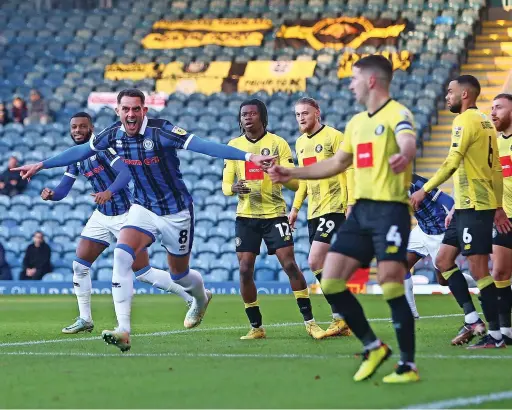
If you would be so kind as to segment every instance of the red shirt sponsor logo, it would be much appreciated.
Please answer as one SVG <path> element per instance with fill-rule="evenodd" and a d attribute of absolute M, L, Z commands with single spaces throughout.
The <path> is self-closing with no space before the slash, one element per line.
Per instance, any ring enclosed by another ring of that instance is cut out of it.
<path fill-rule="evenodd" d="M 357 149 L 356 168 L 362 168 L 373 167 L 373 147 L 371 141 L 370 143 L 358 144 Z"/>
<path fill-rule="evenodd" d="M 309 166 L 316 163 L 317 162 L 317 158 L 315 157 L 307 157 L 306 159 L 305 157 L 303 161 L 304 165 L 305 166 Z"/>
<path fill-rule="evenodd" d="M 264 173 L 262 169 L 253 163 L 251 162 L 245 162 L 245 179 L 248 180 L 263 180 L 264 178 Z"/>
<path fill-rule="evenodd" d="M 94 168 L 90 171 L 84 174 L 85 177 L 91 177 L 95 174 L 98 174 L 104 170 L 104 168 L 101 164 L 100 166 Z"/>
<path fill-rule="evenodd" d="M 157 155 L 156 157 L 152 157 L 144 159 L 144 161 L 139 160 L 127 159 L 124 158 L 123 161 L 125 164 L 135 166 L 149 165 L 158 164 L 160 161 L 160 159 Z"/>
<path fill-rule="evenodd" d="M 512 160 L 510 156 L 502 156 L 504 157 L 500 157 L 500 161 L 502 168 L 503 177 L 511 177 L 512 175 Z"/>

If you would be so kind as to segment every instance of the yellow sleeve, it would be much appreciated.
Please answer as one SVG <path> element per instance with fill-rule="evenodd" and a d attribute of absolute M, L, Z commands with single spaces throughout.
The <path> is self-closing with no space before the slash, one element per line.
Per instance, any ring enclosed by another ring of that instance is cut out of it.
<path fill-rule="evenodd" d="M 497 207 L 503 207 L 503 179 L 502 168 L 501 163 L 499 159 L 499 149 L 497 143 L 497 138 L 493 138 L 492 142 L 493 156 L 493 179 L 492 177 L 493 188 L 496 198 L 497 203 Z"/>
<path fill-rule="evenodd" d="M 225 160 L 224 165 L 222 183 L 222 191 L 226 196 L 230 196 L 234 195 L 232 190 L 232 186 L 235 181 L 235 160 Z"/>
<path fill-rule="evenodd" d="M 353 154 L 352 140 L 351 135 L 351 124 L 353 123 L 353 119 L 351 120 L 350 120 L 346 127 L 345 132 L 343 137 L 343 141 L 340 147 L 338 148 L 349 154 Z"/>
<path fill-rule="evenodd" d="M 459 116 L 454 121 L 452 130 L 451 145 L 448 155 L 444 162 L 439 169 L 429 181 L 425 183 L 423 187 L 424 191 L 428 193 L 449 179 L 456 171 L 468 148 L 472 144 L 473 140 L 471 130 L 467 127 L 463 127 L 463 122 Z"/>
<path fill-rule="evenodd" d="M 281 140 L 278 146 L 279 152 L 279 165 L 280 165 L 286 168 L 294 168 L 294 164 L 292 156 L 291 148 L 285 140 Z M 287 188 L 293 191 L 297 191 L 299 187 L 299 182 L 297 179 L 293 179 L 283 185 Z"/>
<path fill-rule="evenodd" d="M 407 134 L 411 135 L 416 136 L 415 125 L 413 114 L 404 106 L 400 106 L 393 114 L 391 119 L 390 124 L 393 129 L 396 137 L 400 134 Z"/>
<path fill-rule="evenodd" d="M 292 206 L 292 207 L 297 209 L 299 211 L 303 203 L 307 196 L 307 183 L 305 180 L 301 180 L 300 182 L 299 180 L 299 185 L 298 189 L 295 194 L 294 199 Z"/>
<path fill-rule="evenodd" d="M 347 206 L 351 206 L 355 204 L 354 193 L 354 187 L 355 183 L 354 178 L 354 170 L 353 166 L 350 166 L 344 173 L 346 178 L 347 196 L 348 200 L 347 201 Z"/>

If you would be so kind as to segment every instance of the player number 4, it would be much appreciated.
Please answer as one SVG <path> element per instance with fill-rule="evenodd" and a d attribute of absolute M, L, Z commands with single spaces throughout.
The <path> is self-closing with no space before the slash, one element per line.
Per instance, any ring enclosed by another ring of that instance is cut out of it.
<path fill-rule="evenodd" d="M 284 223 L 279 223 L 274 226 L 279 230 L 279 232 L 281 237 L 287 236 L 290 235 L 290 227 L 288 223 L 282 222 Z"/>
<path fill-rule="evenodd" d="M 320 223 L 317 229 L 319 231 L 323 231 L 324 224 L 327 229 L 325 233 L 330 234 L 333 229 L 335 228 L 335 224 L 334 221 L 330 220 L 325 221 L 327 220 L 324 218 L 320 218 Z"/>
<path fill-rule="evenodd" d="M 386 237 L 386 241 L 392 243 L 394 243 L 395 246 L 400 247 L 402 243 L 402 238 L 397 225 L 392 225 L 389 229 L 387 234 Z"/>

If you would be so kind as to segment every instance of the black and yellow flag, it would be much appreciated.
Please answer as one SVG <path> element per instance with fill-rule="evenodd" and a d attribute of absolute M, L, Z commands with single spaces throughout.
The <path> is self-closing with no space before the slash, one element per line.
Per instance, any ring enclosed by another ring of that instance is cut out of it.
<path fill-rule="evenodd" d="M 276 47 L 283 47 L 289 46 L 299 48 L 308 46 L 318 50 L 325 48 L 332 48 L 338 50 L 345 48 L 356 49 L 363 45 L 371 45 L 375 46 L 386 45 L 395 45 L 401 33 L 406 30 L 407 24 L 406 20 L 394 21 L 388 19 L 370 20 L 364 17 L 340 17 L 336 18 L 326 18 L 319 20 L 307 20 L 285 21 L 276 34 Z"/>

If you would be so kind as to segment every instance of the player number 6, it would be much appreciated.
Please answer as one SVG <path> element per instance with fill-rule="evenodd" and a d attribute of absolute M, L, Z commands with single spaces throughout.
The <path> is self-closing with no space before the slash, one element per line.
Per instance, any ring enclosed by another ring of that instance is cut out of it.
<path fill-rule="evenodd" d="M 467 226 L 463 231 L 463 242 L 467 244 L 471 243 L 472 241 L 472 236 L 469 232 Z"/>

